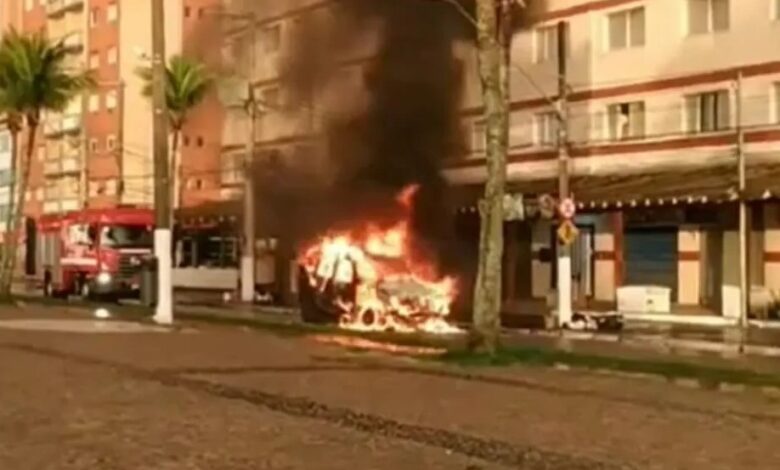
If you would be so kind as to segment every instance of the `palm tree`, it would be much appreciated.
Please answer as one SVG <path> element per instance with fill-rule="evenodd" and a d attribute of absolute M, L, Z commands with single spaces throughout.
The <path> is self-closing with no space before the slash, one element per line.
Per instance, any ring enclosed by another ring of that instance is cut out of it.
<path fill-rule="evenodd" d="M 85 73 L 69 70 L 66 65 L 67 49 L 62 42 L 52 42 L 41 34 L 27 35 L 12 31 L 5 35 L 0 43 L 0 111 L 8 115 L 9 129 L 12 135 L 13 155 L 11 168 L 12 178 L 8 214 L 6 222 L 6 239 L 0 262 L 0 299 L 10 299 L 19 235 L 24 206 L 24 196 L 27 190 L 31 163 L 36 145 L 37 133 L 43 111 L 63 111 L 71 100 L 93 84 L 91 77 Z M 23 153 L 17 144 L 25 125 L 27 140 Z"/>
<path fill-rule="evenodd" d="M 170 58 L 166 71 L 167 78 L 166 101 L 172 135 L 171 160 L 171 169 L 170 173 L 174 179 L 173 188 L 182 186 L 180 166 L 177 160 L 180 139 L 183 128 L 191 111 L 204 100 L 213 84 L 213 79 L 206 69 L 205 65 L 195 60 L 178 55 Z M 152 97 L 152 68 L 143 68 L 139 70 L 139 74 L 146 82 L 143 92 L 144 96 Z"/>

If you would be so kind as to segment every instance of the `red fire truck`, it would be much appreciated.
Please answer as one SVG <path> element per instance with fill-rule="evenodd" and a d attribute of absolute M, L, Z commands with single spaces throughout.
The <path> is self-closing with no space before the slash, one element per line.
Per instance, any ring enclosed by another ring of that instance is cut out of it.
<path fill-rule="evenodd" d="M 85 298 L 102 297 L 114 299 L 138 295 L 141 273 L 145 260 L 152 256 L 153 244 L 153 210 L 137 208 L 103 209 L 91 209 L 54 216 L 44 216 L 35 224 L 28 225 L 27 236 L 28 259 L 32 260 L 29 251 L 33 249 L 35 266 L 34 273 L 46 296 L 59 296 L 78 295 Z"/>

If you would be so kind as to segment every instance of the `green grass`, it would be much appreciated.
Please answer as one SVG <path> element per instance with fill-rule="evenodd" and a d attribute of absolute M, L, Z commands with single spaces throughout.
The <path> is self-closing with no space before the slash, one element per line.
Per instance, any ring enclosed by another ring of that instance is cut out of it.
<path fill-rule="evenodd" d="M 721 383 L 740 384 L 754 386 L 763 386 L 780 387 L 780 375 L 767 374 L 741 369 L 723 368 L 670 360 L 630 359 L 562 351 L 554 349 L 528 348 L 506 348 L 498 351 L 496 355 L 478 354 L 462 350 L 453 350 L 439 357 L 438 360 L 448 363 L 468 367 L 506 366 L 515 364 L 544 367 L 552 367 L 559 364 L 575 368 L 589 370 L 605 370 L 625 373 L 648 374 L 664 377 L 668 379 L 696 379 L 706 386 L 716 386 Z"/>

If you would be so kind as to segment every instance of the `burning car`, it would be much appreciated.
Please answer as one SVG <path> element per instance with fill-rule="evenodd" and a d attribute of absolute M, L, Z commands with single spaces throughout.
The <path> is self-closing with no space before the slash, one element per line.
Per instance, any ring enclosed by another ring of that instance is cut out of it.
<path fill-rule="evenodd" d="M 388 229 L 369 224 L 354 230 L 326 235 L 304 250 L 300 258 L 299 286 L 302 314 L 305 321 L 338 323 L 342 328 L 363 331 L 378 331 L 452 333 L 461 331 L 447 321 L 456 292 L 456 284 L 453 278 L 437 276 L 436 271 L 430 263 L 413 259 L 409 246 L 409 222 L 402 219 Z M 404 191 L 398 200 L 407 209 L 414 189 Z"/>

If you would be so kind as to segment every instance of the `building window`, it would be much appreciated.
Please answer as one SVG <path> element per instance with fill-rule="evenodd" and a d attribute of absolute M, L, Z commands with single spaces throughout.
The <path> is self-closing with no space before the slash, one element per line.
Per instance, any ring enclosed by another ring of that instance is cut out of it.
<path fill-rule="evenodd" d="M 95 153 L 98 152 L 99 148 L 99 143 L 97 139 L 92 137 L 89 141 L 89 149 L 91 153 Z"/>
<path fill-rule="evenodd" d="M 108 22 L 115 23 L 118 19 L 118 5 L 115 3 L 108 5 L 107 12 L 107 18 Z"/>
<path fill-rule="evenodd" d="M 112 151 L 116 149 L 117 140 L 115 135 L 109 135 L 106 139 L 106 144 L 107 150 Z"/>
<path fill-rule="evenodd" d="M 243 182 L 243 174 L 244 154 L 240 153 L 224 153 L 221 162 L 222 174 L 222 185 L 235 185 Z"/>
<path fill-rule="evenodd" d="M 107 60 L 108 64 L 113 65 L 117 63 L 118 57 L 117 47 L 115 46 L 114 46 L 110 48 L 109 49 L 107 53 Z"/>
<path fill-rule="evenodd" d="M 34 0 L 25 0 L 25 5 L 24 3 L 25 9 L 25 11 L 30 11 L 34 8 L 35 4 Z"/>
<path fill-rule="evenodd" d="M 260 32 L 260 38 L 262 47 L 264 52 L 269 53 L 278 52 L 281 46 L 281 24 L 276 24 L 263 28 Z"/>
<path fill-rule="evenodd" d="M 730 21 L 730 0 L 688 0 L 688 12 L 689 34 L 702 34 L 728 30 Z"/>
<path fill-rule="evenodd" d="M 117 194 L 118 183 L 116 179 L 108 179 L 105 183 L 105 194 L 109 196 L 113 196 Z"/>
<path fill-rule="evenodd" d="M 534 62 L 539 63 L 556 60 L 558 53 L 558 29 L 556 25 L 537 28 L 534 33 Z"/>
<path fill-rule="evenodd" d="M 189 136 L 185 135 L 184 135 L 182 139 L 183 146 L 188 147 L 190 143 L 190 139 Z"/>
<path fill-rule="evenodd" d="M 10 151 L 11 149 L 11 144 L 10 135 L 7 133 L 1 133 L 0 136 L 0 153 L 5 153 Z"/>
<path fill-rule="evenodd" d="M 473 123 L 472 132 L 472 142 L 471 144 L 472 152 L 477 153 L 484 153 L 486 149 L 486 127 L 484 121 L 477 121 Z"/>
<path fill-rule="evenodd" d="M 38 161 L 45 161 L 47 156 L 47 149 L 46 145 L 42 145 L 38 147 L 38 151 L 37 155 L 38 157 Z"/>
<path fill-rule="evenodd" d="M 774 104 L 773 108 L 774 112 L 773 121 L 776 123 L 780 123 L 780 82 L 775 82 L 773 85 L 773 104 Z"/>
<path fill-rule="evenodd" d="M 696 133 L 718 131 L 728 129 L 730 124 L 730 98 L 728 90 L 722 90 L 691 95 L 686 97 L 687 128 L 688 132 Z"/>
<path fill-rule="evenodd" d="M 90 14 L 90 25 L 91 27 L 95 27 L 98 25 L 99 21 L 99 11 L 100 11 L 98 7 L 95 7 L 91 9 Z"/>
<path fill-rule="evenodd" d="M 277 110 L 280 106 L 280 91 L 278 87 L 274 86 L 265 88 L 260 91 L 261 100 L 260 105 L 265 110 Z"/>
<path fill-rule="evenodd" d="M 197 146 L 199 147 L 203 147 L 204 145 L 204 141 L 203 137 L 199 136 L 198 136 L 196 140 Z"/>
<path fill-rule="evenodd" d="M 773 12 L 773 16 L 776 20 L 780 20 L 780 0 L 775 0 L 773 4 L 773 8 L 774 8 Z"/>
<path fill-rule="evenodd" d="M 537 145 L 546 146 L 550 146 L 555 145 L 557 141 L 558 123 L 558 115 L 554 112 L 546 112 L 542 113 L 536 114 L 535 119 L 535 127 L 536 141 Z"/>
<path fill-rule="evenodd" d="M 609 38 L 608 42 L 609 50 L 616 50 L 634 47 L 639 47 L 645 45 L 645 11 L 644 7 L 640 7 L 625 11 L 618 12 L 608 15 L 608 32 Z"/>
<path fill-rule="evenodd" d="M 645 107 L 644 102 L 630 102 L 628 103 L 619 103 L 608 106 L 608 114 L 610 138 L 613 140 L 620 140 L 645 137 Z"/>
<path fill-rule="evenodd" d="M 100 67 L 100 55 L 99 51 L 91 51 L 89 59 L 89 68 L 92 69 L 96 69 Z"/>
<path fill-rule="evenodd" d="M 191 9 L 189 6 L 185 6 L 184 9 L 184 16 L 185 18 L 189 18 L 191 14 Z"/>
<path fill-rule="evenodd" d="M 100 96 L 97 94 L 91 94 L 89 97 L 88 102 L 88 106 L 89 112 L 94 113 L 99 111 L 100 107 Z"/>
<path fill-rule="evenodd" d="M 111 111 L 117 108 L 117 92 L 114 90 L 111 91 L 107 92 L 106 97 L 106 106 L 107 110 Z"/>

